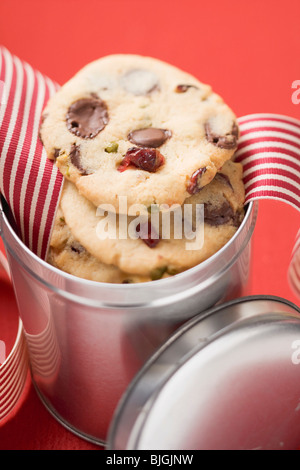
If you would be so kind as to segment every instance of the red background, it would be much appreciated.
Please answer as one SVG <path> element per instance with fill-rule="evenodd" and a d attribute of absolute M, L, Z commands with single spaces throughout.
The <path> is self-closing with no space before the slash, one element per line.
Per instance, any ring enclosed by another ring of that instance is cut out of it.
<path fill-rule="evenodd" d="M 90 61 L 111 53 L 134 53 L 153 56 L 173 64 L 197 76 L 201 81 L 211 84 L 216 92 L 222 96 L 239 116 L 260 112 L 273 112 L 300 118 L 300 105 L 291 104 L 292 82 L 300 78 L 299 58 L 300 54 L 300 34 L 299 30 L 300 0 L 229 0 L 183 0 L 53 0 L 49 1 L 33 0 L 0 0 L 0 42 L 11 51 L 61 84 L 68 80 L 76 71 Z M 298 304 L 299 300 L 292 293 L 287 281 L 287 272 L 291 252 L 300 221 L 299 213 L 291 207 L 275 201 L 261 201 L 253 246 L 253 294 L 270 294 L 284 297 Z M 9 421 L 0 428 L 0 449 L 92 449 L 96 447 L 74 436 L 57 423 L 42 406 L 28 379 L 22 402 Z M 16 311 L 12 292 L 3 275 L 0 279 L 0 340 L 10 335 L 14 324 L 3 317 L 10 311 L 10 319 Z"/>

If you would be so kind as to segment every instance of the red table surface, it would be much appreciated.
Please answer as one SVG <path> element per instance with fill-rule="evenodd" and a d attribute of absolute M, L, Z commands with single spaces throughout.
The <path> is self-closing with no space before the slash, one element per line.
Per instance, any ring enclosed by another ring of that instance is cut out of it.
<path fill-rule="evenodd" d="M 87 63 L 102 56 L 114 53 L 134 53 L 156 57 L 173 64 L 195 75 L 202 81 L 210 84 L 223 97 L 239 116 L 252 113 L 267 112 L 284 114 L 300 119 L 300 106 L 292 103 L 292 83 L 300 78 L 299 60 L 300 48 L 299 20 L 300 16 L 300 0 L 254 0 L 250 2 L 239 0 L 202 2 L 198 0 L 87 0 L 52 0 L 48 3 L 37 0 L 0 0 L 0 42 L 12 52 L 61 84 Z M 296 234 L 300 224 L 299 212 L 287 205 L 274 201 L 261 201 L 258 220 L 253 242 L 253 261 L 252 294 L 270 294 L 280 296 L 299 304 L 299 300 L 290 289 L 287 279 L 287 271 Z M 53 419 L 40 402 L 33 388 L 29 376 L 20 405 L 15 410 L 10 420 L 0 427 L 0 449 L 97 449 L 99 448 L 73 435 Z M 0 273 L 0 310 L 1 322 L 0 339 L 6 339 L 8 348 L 12 346 L 13 338 L 11 332 L 16 330 L 17 310 L 12 290 L 5 275 Z"/>

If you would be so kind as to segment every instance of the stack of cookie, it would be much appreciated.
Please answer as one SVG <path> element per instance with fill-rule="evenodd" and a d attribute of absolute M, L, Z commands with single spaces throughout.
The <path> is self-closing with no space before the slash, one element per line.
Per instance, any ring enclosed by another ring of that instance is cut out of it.
<path fill-rule="evenodd" d="M 244 216 L 244 189 L 241 165 L 233 162 L 239 134 L 235 116 L 222 99 L 194 77 L 156 59 L 132 55 L 114 55 L 103 58 L 88 65 L 63 86 L 48 103 L 43 114 L 40 134 L 49 158 L 54 160 L 65 178 L 62 194 L 51 238 L 48 261 L 63 271 L 90 280 L 113 283 L 147 282 L 174 275 L 201 263 L 222 248 L 236 232 Z M 198 214 L 204 217 L 204 224 L 198 225 Z M 198 227 L 202 236 L 197 239 Z"/>

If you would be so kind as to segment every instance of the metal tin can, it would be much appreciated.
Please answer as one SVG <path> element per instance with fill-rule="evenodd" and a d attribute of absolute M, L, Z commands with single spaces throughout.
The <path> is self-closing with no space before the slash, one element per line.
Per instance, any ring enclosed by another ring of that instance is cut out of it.
<path fill-rule="evenodd" d="M 251 203 L 247 208 L 246 215 L 242 224 L 234 236 L 221 250 L 201 264 L 178 275 L 149 283 L 119 285 L 93 282 L 74 277 L 53 267 L 37 257 L 22 243 L 11 227 L 4 211 L 0 208 L 0 234 L 3 239 L 22 321 L 28 344 L 33 382 L 41 399 L 50 412 L 67 428 L 84 438 L 101 445 L 106 441 L 108 428 L 119 400 L 136 374 L 150 357 L 178 327 L 194 316 L 217 304 L 249 294 L 249 278 L 251 254 L 251 240 L 257 217 L 257 203 Z"/>

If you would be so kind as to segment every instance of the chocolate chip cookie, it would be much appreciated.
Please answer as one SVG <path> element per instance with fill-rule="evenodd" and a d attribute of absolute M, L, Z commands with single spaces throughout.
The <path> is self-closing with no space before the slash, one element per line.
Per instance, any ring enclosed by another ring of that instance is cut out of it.
<path fill-rule="evenodd" d="M 152 277 L 139 276 L 126 273 L 121 271 L 118 267 L 111 265 L 106 265 L 94 257 L 75 239 L 65 221 L 61 208 L 59 207 L 57 212 L 52 234 L 49 248 L 47 261 L 55 267 L 69 274 L 88 280 L 107 283 L 123 283 L 121 284 L 148 282 L 152 280 Z M 168 276 L 165 273 L 164 277 Z"/>
<path fill-rule="evenodd" d="M 153 205 L 149 208 L 148 215 L 142 214 L 138 216 L 110 213 L 96 207 L 76 190 L 76 185 L 66 180 L 61 199 L 61 207 L 65 221 L 73 236 L 93 258 L 98 260 L 102 263 L 118 267 L 122 271 L 134 275 L 145 276 L 155 280 L 166 274 L 170 275 L 175 274 L 197 265 L 213 255 L 225 245 L 236 232 L 244 217 L 244 186 L 242 180 L 242 168 L 240 164 L 228 161 L 216 175 L 212 182 L 204 187 L 198 192 L 186 200 L 184 205 L 175 207 L 174 211 L 164 205 Z M 192 236 L 197 227 L 197 212 L 199 207 L 203 211 L 204 219 L 202 244 L 193 248 L 187 243 L 194 243 Z M 188 209 L 192 211 L 190 218 L 186 217 Z M 111 235 L 109 231 L 112 226 L 116 231 Z M 185 225 L 180 235 L 177 229 Z M 109 227 L 108 220 L 115 222 Z M 169 233 L 166 223 L 169 219 Z"/>
<path fill-rule="evenodd" d="M 114 205 L 115 209 L 119 211 L 118 196 L 127 196 L 128 205 L 139 203 L 148 207 L 153 204 L 183 204 L 186 199 L 195 195 L 205 186 L 211 182 L 218 171 L 233 155 L 237 147 L 239 131 L 235 115 L 217 94 L 213 93 L 210 87 L 198 81 L 195 77 L 159 60 L 135 55 L 114 55 L 102 58 L 86 66 L 58 91 L 49 101 L 43 114 L 40 134 L 49 158 L 54 159 L 65 178 L 72 182 L 82 196 L 96 206 L 107 203 Z"/>

